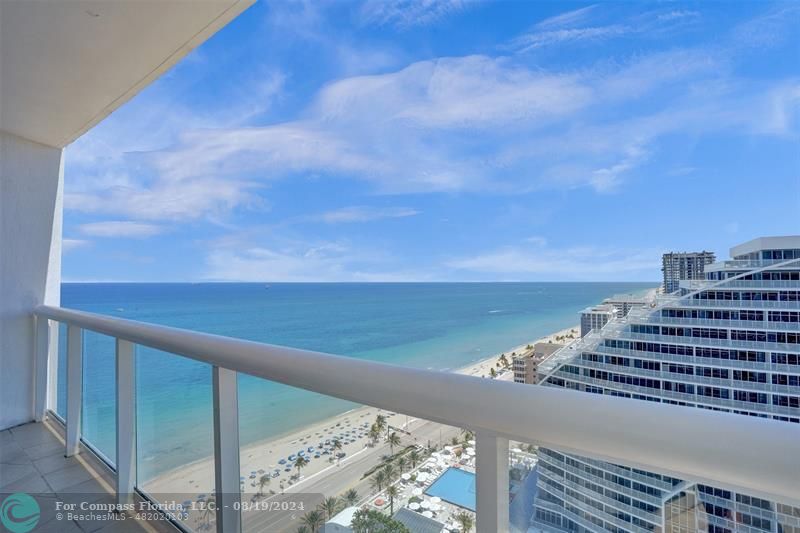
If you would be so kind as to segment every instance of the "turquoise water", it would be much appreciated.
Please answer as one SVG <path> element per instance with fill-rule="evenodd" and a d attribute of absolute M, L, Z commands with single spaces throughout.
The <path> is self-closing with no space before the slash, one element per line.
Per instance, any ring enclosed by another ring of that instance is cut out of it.
<path fill-rule="evenodd" d="M 63 284 L 61 305 L 71 308 L 211 333 L 422 368 L 455 369 L 579 322 L 578 311 L 614 294 L 643 292 L 656 283 L 418 283 L 396 284 L 97 284 Z M 142 347 L 137 347 L 137 409 L 140 480 L 212 453 L 211 414 L 211 371 L 208 365 Z M 355 407 L 349 403 L 243 375 L 240 379 L 240 441 L 245 444 L 287 432 Z M 84 397 L 83 434 L 103 453 L 114 461 L 114 339 L 88 332 L 84 339 Z M 64 386 L 59 387 L 58 411 L 63 414 L 65 403 Z M 60 339 L 62 358 L 66 339 L 63 331 Z M 62 386 L 66 364 L 59 364 Z"/>
<path fill-rule="evenodd" d="M 447 468 L 442 474 L 428 489 L 425 493 L 431 496 L 438 496 L 443 500 L 475 512 L 476 508 L 476 497 L 475 474 L 458 468 Z"/>

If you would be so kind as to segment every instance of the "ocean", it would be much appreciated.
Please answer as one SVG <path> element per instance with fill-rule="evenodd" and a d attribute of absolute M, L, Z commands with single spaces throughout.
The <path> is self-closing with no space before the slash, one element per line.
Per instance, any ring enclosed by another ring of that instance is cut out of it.
<path fill-rule="evenodd" d="M 199 284 L 179 283 L 135 284 L 118 283 L 62 284 L 62 307 L 210 333 L 409 366 L 441 370 L 456 369 L 578 323 L 580 310 L 615 294 L 639 294 L 658 285 L 654 283 L 218 283 Z M 138 476 L 140 483 L 176 467 L 213 454 L 210 365 L 143 347 L 137 347 L 137 422 Z M 285 433 L 356 407 L 351 403 L 248 376 L 239 377 L 240 441 L 243 445 Z M 114 339 L 86 331 L 84 338 L 84 405 L 82 424 L 83 437 L 113 463 L 115 452 L 115 396 Z M 64 415 L 66 404 L 65 376 L 66 330 L 63 326 L 60 334 L 58 414 Z"/>

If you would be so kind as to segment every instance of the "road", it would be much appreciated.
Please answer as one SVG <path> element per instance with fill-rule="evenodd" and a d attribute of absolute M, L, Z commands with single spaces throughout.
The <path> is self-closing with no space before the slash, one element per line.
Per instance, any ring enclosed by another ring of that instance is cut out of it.
<path fill-rule="evenodd" d="M 243 514 L 243 531 L 248 533 L 263 532 L 274 533 L 295 532 L 303 515 L 317 506 L 325 497 L 339 496 L 351 488 L 356 489 L 363 502 L 372 492 L 369 478 L 362 479 L 366 472 L 381 462 L 383 456 L 390 454 L 390 447 L 383 441 L 372 448 L 367 447 L 346 458 L 338 465 L 334 464 L 322 471 L 306 478 L 285 489 L 285 494 L 277 494 L 260 502 L 278 502 L 269 505 L 289 507 L 281 510 L 254 510 Z M 425 446 L 429 444 L 440 447 L 449 443 L 453 436 L 460 436 L 460 429 L 424 420 L 409 419 L 408 425 L 411 436 L 400 433 L 403 447 L 413 444 Z M 388 420 L 391 426 L 406 426 L 405 415 L 396 415 Z M 302 505 L 303 511 L 297 508 Z"/>

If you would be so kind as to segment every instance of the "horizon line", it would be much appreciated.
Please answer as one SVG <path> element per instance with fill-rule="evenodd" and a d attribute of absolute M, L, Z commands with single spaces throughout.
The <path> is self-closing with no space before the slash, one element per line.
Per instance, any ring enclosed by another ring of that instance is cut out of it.
<path fill-rule="evenodd" d="M 85 280 L 75 281 L 68 280 L 61 281 L 61 285 L 68 284 L 191 284 L 195 285 L 204 284 L 320 284 L 405 284 L 418 283 L 433 284 L 456 283 L 574 283 L 635 283 L 639 284 L 652 283 L 660 284 L 663 282 L 650 280 L 644 281 L 593 280 L 443 280 L 433 281 L 429 280 L 385 281 L 260 281 L 233 281 L 229 280 L 215 281 L 171 281 L 167 280 L 157 281 L 93 280 Z"/>

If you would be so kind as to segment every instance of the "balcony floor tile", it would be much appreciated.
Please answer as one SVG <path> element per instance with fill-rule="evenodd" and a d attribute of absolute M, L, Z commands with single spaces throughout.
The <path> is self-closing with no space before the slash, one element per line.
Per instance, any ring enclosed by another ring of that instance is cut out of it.
<path fill-rule="evenodd" d="M 0 431 L 0 493 L 27 492 L 43 502 L 51 498 L 65 503 L 96 502 L 112 503 L 115 499 L 112 491 L 114 482 L 113 475 L 104 465 L 87 451 L 70 458 L 64 457 L 63 428 L 53 422 L 31 423 Z M 143 531 L 172 532 L 177 530 L 165 522 L 143 523 L 130 517 L 126 520 L 109 523 L 67 521 L 56 519 L 54 506 L 43 505 L 39 523 L 36 528 L 36 532 L 81 533 L 105 531 L 139 532 Z"/>

